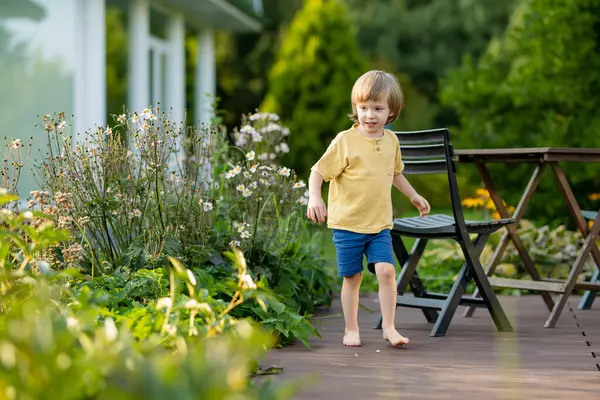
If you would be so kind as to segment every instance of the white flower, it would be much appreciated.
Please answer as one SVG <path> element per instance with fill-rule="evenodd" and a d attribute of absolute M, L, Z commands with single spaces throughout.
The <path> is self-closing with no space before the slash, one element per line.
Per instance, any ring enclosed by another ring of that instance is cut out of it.
<path fill-rule="evenodd" d="M 240 242 L 236 240 L 232 240 L 229 244 L 230 247 L 240 247 L 241 245 L 241 243 Z"/>
<path fill-rule="evenodd" d="M 31 211 L 27 211 L 23 213 L 23 217 L 28 220 L 34 219 L 33 218 L 33 213 Z"/>
<path fill-rule="evenodd" d="M 66 320 L 66 326 L 71 330 L 75 330 L 79 327 L 80 323 L 79 322 L 76 318 L 72 317 L 68 317 Z"/>
<path fill-rule="evenodd" d="M 3 196 L 8 194 L 8 189 L 3 187 L 0 187 L 0 195 L 2 195 Z"/>
<path fill-rule="evenodd" d="M 17 149 L 21 146 L 22 142 L 22 140 L 20 139 L 16 139 L 11 142 L 11 146 L 13 149 Z"/>
<path fill-rule="evenodd" d="M 206 212 L 211 211 L 213 208 L 213 206 L 211 202 L 204 202 L 203 205 L 203 210 Z"/>
<path fill-rule="evenodd" d="M 302 188 L 306 186 L 306 185 L 303 181 L 299 181 L 294 184 L 293 188 Z"/>
<path fill-rule="evenodd" d="M 253 164 L 251 168 L 250 167 L 250 172 L 253 173 L 255 173 L 258 167 L 258 164 Z"/>
<path fill-rule="evenodd" d="M 256 133 L 256 131 L 252 126 L 247 124 L 240 129 L 240 133 L 244 134 L 248 134 L 252 135 Z"/>
<path fill-rule="evenodd" d="M 245 288 L 254 290 L 258 287 L 256 285 L 249 274 L 245 273 L 243 273 L 240 278 L 242 287 Z"/>
<path fill-rule="evenodd" d="M 164 297 L 157 300 L 156 307 L 159 309 L 165 308 L 169 308 L 173 305 L 172 304 L 171 298 L 167 297 Z"/>
<path fill-rule="evenodd" d="M 133 210 L 133 216 L 136 217 L 140 217 L 142 214 L 140 210 L 136 208 L 136 209 Z"/>
<path fill-rule="evenodd" d="M 247 230 L 243 230 L 240 235 L 242 239 L 246 239 L 251 237 L 251 235 Z"/>
<path fill-rule="evenodd" d="M 246 134 L 240 134 L 236 139 L 236 146 L 243 146 L 247 144 L 248 142 L 248 135 Z"/>
<path fill-rule="evenodd" d="M 117 117 L 117 121 L 122 124 L 125 124 L 126 120 L 126 115 L 124 114 L 122 114 Z"/>
<path fill-rule="evenodd" d="M 236 188 L 238 191 L 243 192 L 245 190 L 245 186 L 243 184 L 239 184 Z"/>
<path fill-rule="evenodd" d="M 298 199 L 297 202 L 298 203 L 302 205 L 307 205 L 308 203 L 307 199 L 304 197 L 302 197 Z"/>
<path fill-rule="evenodd" d="M 139 118 L 137 114 L 138 113 L 134 113 L 134 114 L 131 119 L 133 123 L 137 123 L 138 122 L 138 118 Z"/>
<path fill-rule="evenodd" d="M 185 308 L 190 309 L 196 308 L 198 304 L 196 300 L 192 299 L 191 299 L 187 301 L 185 305 Z"/>
<path fill-rule="evenodd" d="M 282 153 L 288 153 L 290 151 L 289 147 L 287 143 L 282 143 L 279 145 Z"/>
<path fill-rule="evenodd" d="M 250 151 L 250 152 L 246 154 L 246 156 L 247 160 L 251 161 L 255 159 L 255 153 L 254 151 Z"/>
<path fill-rule="evenodd" d="M 186 271 L 188 275 L 188 279 L 189 279 L 191 284 L 195 286 L 196 286 L 196 277 L 195 277 L 193 272 L 188 269 Z"/>
<path fill-rule="evenodd" d="M 258 159 L 262 161 L 267 160 L 269 157 L 268 153 L 260 153 L 262 154 L 258 155 Z"/>
<path fill-rule="evenodd" d="M 277 144 L 274 149 L 275 152 L 278 153 L 281 151 L 280 148 L 279 144 L 278 146 Z"/>
<path fill-rule="evenodd" d="M 228 171 L 225 175 L 225 178 L 228 179 L 228 180 L 233 178 L 234 176 L 235 178 L 235 174 L 233 170 Z"/>
<path fill-rule="evenodd" d="M 272 160 L 274 160 L 276 158 L 276 154 L 274 153 L 270 153 L 269 155 L 269 159 Z"/>
<path fill-rule="evenodd" d="M 247 188 L 246 187 L 243 191 L 243 197 L 248 197 L 252 195 L 252 192 Z"/>
<path fill-rule="evenodd" d="M 282 127 L 281 132 L 282 135 L 284 136 L 288 136 L 290 133 L 290 131 L 288 127 Z"/>
<path fill-rule="evenodd" d="M 248 186 L 254 188 L 255 190 L 258 186 L 258 182 L 254 181 Z"/>
<path fill-rule="evenodd" d="M 237 175 L 242 172 L 242 170 L 241 166 L 238 165 L 234 167 L 233 172 L 234 172 L 236 176 Z"/>
<path fill-rule="evenodd" d="M 285 167 L 284 167 L 280 169 L 279 168 L 278 174 L 279 174 L 285 177 L 289 177 L 291 172 L 289 168 Z"/>
<path fill-rule="evenodd" d="M 127 153 L 127 157 L 130 158 L 134 156 L 134 153 L 132 151 L 128 151 Z"/>
<path fill-rule="evenodd" d="M 258 142 L 262 141 L 263 138 L 261 134 L 257 132 L 253 132 L 252 137 L 252 138 L 254 142 Z"/>
<path fill-rule="evenodd" d="M 113 318 L 109 317 L 105 319 L 104 323 L 104 327 L 105 335 L 108 341 L 112 342 L 116 340 L 118 335 L 118 331 L 115 324 Z"/>
<path fill-rule="evenodd" d="M 106 134 L 108 135 L 112 135 L 113 132 L 112 129 L 113 128 L 107 127 L 105 131 Z"/>
<path fill-rule="evenodd" d="M 59 123 L 58 128 L 58 129 L 62 129 L 65 128 L 66 124 L 66 121 L 63 120 L 63 121 Z"/>

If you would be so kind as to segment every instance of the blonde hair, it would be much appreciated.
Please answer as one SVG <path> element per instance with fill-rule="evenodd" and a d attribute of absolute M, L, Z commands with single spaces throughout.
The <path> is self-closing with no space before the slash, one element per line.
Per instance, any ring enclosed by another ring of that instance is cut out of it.
<path fill-rule="evenodd" d="M 388 98 L 387 100 L 390 111 L 390 116 L 387 122 L 388 124 L 396 120 L 402 108 L 404 101 L 404 96 L 398 80 L 394 75 L 380 70 L 372 70 L 365 73 L 356 80 L 351 93 L 352 110 L 354 111 L 349 116 L 354 122 L 358 122 L 356 104 L 360 102 L 375 101 L 381 98 L 381 96 L 387 94 Z"/>

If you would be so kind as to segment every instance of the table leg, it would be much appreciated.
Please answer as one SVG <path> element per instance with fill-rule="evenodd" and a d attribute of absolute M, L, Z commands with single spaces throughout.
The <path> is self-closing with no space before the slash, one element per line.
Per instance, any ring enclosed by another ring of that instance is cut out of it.
<path fill-rule="evenodd" d="M 540 163 L 536 167 L 524 192 L 515 210 L 514 217 L 517 223 L 513 225 L 506 226 L 506 230 L 501 240 L 486 269 L 486 276 L 492 276 L 505 251 L 510 241 L 512 241 L 522 259 L 526 269 L 532 279 L 537 281 L 541 280 L 541 276 L 535 266 L 517 232 L 518 223 L 523 217 L 526 207 L 538 186 L 545 167 L 545 163 Z M 510 216 L 500 197 L 492 180 L 490 173 L 484 163 L 478 161 L 475 164 L 481 179 L 497 209 L 502 218 L 509 218 Z M 551 296 L 548 292 L 540 292 L 541 297 L 549 310 L 553 310 L 554 302 Z M 470 307 L 465 311 L 464 315 L 468 317 L 473 315 L 474 311 L 474 307 Z M 478 296 L 478 291 L 474 291 L 474 296 Z"/>
<path fill-rule="evenodd" d="M 599 231 L 600 231 L 600 212 L 596 218 L 593 226 L 587 236 L 583 246 L 576 259 L 565 285 L 564 292 L 559 295 L 555 305 L 548 319 L 545 324 L 545 328 L 553 328 L 556 324 L 565 305 L 576 283 L 578 277 L 582 270 L 586 260 L 590 253 L 595 249 L 597 250 L 595 241 Z"/>
<path fill-rule="evenodd" d="M 589 232 L 587 225 L 577 201 L 562 169 L 557 163 L 550 163 L 552 170 L 570 210 L 576 222 L 577 226 L 583 237 L 587 237 Z M 594 242 L 591 247 L 591 254 L 596 265 L 600 267 L 600 251 Z"/>
<path fill-rule="evenodd" d="M 595 240 L 599 227 L 597 227 L 599 214 L 595 221 L 591 231 L 589 231 L 587 225 L 577 201 L 562 169 L 558 163 L 550 163 L 553 172 L 560 189 L 575 220 L 579 230 L 586 239 L 585 243 L 581 250 L 575 263 L 572 267 L 563 294 L 559 295 L 559 300 L 553 310 L 545 326 L 548 327 L 554 327 L 567 300 L 583 268 L 586 259 L 590 252 L 592 257 L 598 268 L 600 268 L 600 251 L 597 246 Z M 595 230 L 596 234 L 592 234 Z"/>

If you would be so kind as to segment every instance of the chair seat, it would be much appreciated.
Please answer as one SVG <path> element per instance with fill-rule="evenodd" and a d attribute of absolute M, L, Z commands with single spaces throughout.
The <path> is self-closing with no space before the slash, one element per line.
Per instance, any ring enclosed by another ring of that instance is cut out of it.
<path fill-rule="evenodd" d="M 392 232 L 408 236 L 437 238 L 442 237 L 455 237 L 456 233 L 455 220 L 453 216 L 444 214 L 435 214 L 422 217 L 411 217 L 394 219 L 394 227 Z M 505 226 L 516 222 L 515 218 L 508 218 L 496 220 L 483 220 L 479 221 L 465 220 L 467 229 L 469 233 L 478 234 L 489 234 L 494 232 Z"/>
<path fill-rule="evenodd" d="M 585 219 L 591 220 L 595 220 L 597 216 L 598 212 L 597 211 L 593 211 L 586 210 L 582 211 L 582 214 Z"/>

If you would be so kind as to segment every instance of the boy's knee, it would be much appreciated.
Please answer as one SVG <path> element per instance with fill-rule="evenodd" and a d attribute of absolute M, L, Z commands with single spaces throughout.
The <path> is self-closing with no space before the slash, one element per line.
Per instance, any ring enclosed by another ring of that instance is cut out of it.
<path fill-rule="evenodd" d="M 387 263 L 376 263 L 375 266 L 375 271 L 378 278 L 378 280 L 395 280 L 395 268 L 393 264 Z"/>

